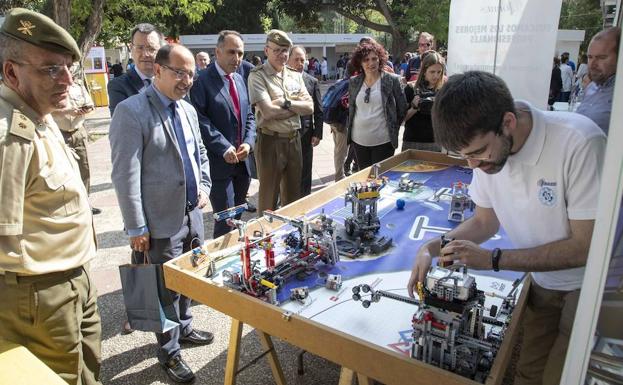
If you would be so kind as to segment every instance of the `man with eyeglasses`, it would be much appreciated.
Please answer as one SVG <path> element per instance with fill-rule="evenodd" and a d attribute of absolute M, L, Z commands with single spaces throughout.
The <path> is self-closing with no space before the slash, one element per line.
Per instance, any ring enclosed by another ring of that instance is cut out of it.
<path fill-rule="evenodd" d="M 226 30 L 220 32 L 217 39 L 215 62 L 199 75 L 197 80 L 191 91 L 191 100 L 198 113 L 202 137 L 208 153 L 213 184 L 210 193 L 210 199 L 214 213 L 233 207 L 244 204 L 250 183 L 251 165 L 249 155 L 255 143 L 255 118 L 249 102 L 247 90 L 244 79 L 237 71 L 241 64 L 244 53 L 244 43 L 239 32 Z M 217 238 L 233 230 L 225 220 L 215 221 L 213 236 Z"/>
<path fill-rule="evenodd" d="M 66 145 L 50 113 L 67 108 L 72 76 L 73 63 L 80 60 L 80 50 L 71 35 L 46 16 L 24 9 L 16 8 L 9 11 L 0 30 L 0 58 L 3 81 L 0 90 L 0 217 L 0 339 L 23 345 L 69 384 L 98 384 L 101 359 L 101 327 L 95 286 L 90 277 L 88 263 L 95 257 L 96 251 L 92 216 L 85 187 L 82 182 L 74 155 Z"/>
<path fill-rule="evenodd" d="M 435 50 L 435 40 L 434 35 L 427 32 L 421 32 L 419 36 L 418 43 L 418 48 L 417 55 L 410 59 L 408 63 L 407 69 L 404 75 L 406 81 L 416 81 L 418 76 L 422 60 L 425 53 L 430 50 Z"/>
<path fill-rule="evenodd" d="M 131 43 L 130 48 L 134 66 L 121 76 L 113 78 L 108 84 L 107 88 L 108 92 L 109 104 L 110 113 L 112 117 L 116 107 L 119 103 L 131 96 L 144 91 L 151 84 L 154 74 L 154 61 L 156 53 L 164 43 L 163 35 L 152 24 L 146 23 L 142 23 L 135 26 L 132 30 L 130 36 Z"/>
<path fill-rule="evenodd" d="M 209 163 L 205 148 L 201 140 L 197 115 L 192 105 L 183 99 L 192 87 L 195 68 L 194 56 L 188 49 L 180 45 L 165 45 L 156 54 L 154 68 L 154 82 L 142 93 L 132 96 L 118 105 L 111 122 L 109 138 L 111 146 L 112 168 L 111 176 L 132 250 L 136 253 L 147 253 L 151 264 L 162 264 L 204 243 L 204 230 L 202 208 L 207 204 L 211 186 Z M 211 333 L 194 330 L 192 326 L 191 299 L 171 291 L 180 326 L 168 332 L 156 335 L 159 344 L 158 359 L 171 379 L 177 382 L 191 382 L 195 375 L 180 355 L 180 342 L 199 344 L 210 344 L 214 338 Z"/>
<path fill-rule="evenodd" d="M 313 101 L 306 88 L 301 74 L 286 66 L 292 42 L 285 32 L 278 30 L 272 30 L 268 33 L 264 51 L 267 58 L 267 63 L 254 68 L 249 76 L 248 83 L 250 103 L 256 106 L 257 137 L 255 149 L 259 180 L 259 198 L 258 207 L 260 215 L 266 210 L 275 210 L 279 196 L 282 205 L 286 205 L 300 198 L 302 159 L 300 132 L 300 116 L 313 114 Z"/>
<path fill-rule="evenodd" d="M 418 250 L 407 290 L 412 297 L 418 281 L 423 283 L 433 256 L 440 256 L 439 261 L 460 263 L 477 270 L 509 270 L 530 272 L 530 288 L 526 308 L 522 316 L 523 338 L 514 384 L 559 384 L 582 281 L 594 224 L 606 138 L 598 126 L 585 116 L 560 112 L 541 111 L 522 101 L 514 101 L 504 81 L 497 76 L 484 72 L 473 71 L 452 76 L 436 96 L 432 117 L 437 144 L 461 155 L 474 170 L 469 192 L 476 206 L 474 215 L 447 234 L 453 241 L 440 250 L 440 239 L 432 239 Z M 477 245 L 496 235 L 501 225 L 516 248 L 488 250 Z"/>

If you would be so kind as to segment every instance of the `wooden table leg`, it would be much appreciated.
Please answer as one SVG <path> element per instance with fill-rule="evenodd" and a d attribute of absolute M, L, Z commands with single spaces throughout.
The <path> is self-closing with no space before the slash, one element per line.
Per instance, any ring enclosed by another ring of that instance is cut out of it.
<path fill-rule="evenodd" d="M 273 344 L 270 336 L 264 332 L 258 329 L 256 329 L 262 345 L 269 352 L 268 356 L 268 360 L 273 374 L 274 379 L 277 385 L 286 385 L 286 381 Z"/>
<path fill-rule="evenodd" d="M 235 385 L 240 353 L 240 345 L 243 327 L 243 323 L 240 321 L 232 318 L 230 336 L 225 373 L 225 385 Z"/>
<path fill-rule="evenodd" d="M 352 370 L 345 367 L 341 367 L 340 376 L 338 385 L 352 385 L 354 374 Z"/>
<path fill-rule="evenodd" d="M 370 378 L 359 373 L 357 373 L 358 385 L 372 385 L 373 383 L 373 382 Z"/>

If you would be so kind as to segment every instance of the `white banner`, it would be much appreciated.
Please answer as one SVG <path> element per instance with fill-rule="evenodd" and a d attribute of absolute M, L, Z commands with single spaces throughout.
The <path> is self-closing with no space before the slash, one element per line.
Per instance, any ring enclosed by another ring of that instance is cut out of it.
<path fill-rule="evenodd" d="M 481 70 L 493 73 L 504 79 L 515 99 L 523 99 L 542 109 L 546 109 L 554 53 L 556 44 L 558 25 L 562 0 L 451 0 L 448 46 L 448 71 L 449 75 L 472 70 Z"/>

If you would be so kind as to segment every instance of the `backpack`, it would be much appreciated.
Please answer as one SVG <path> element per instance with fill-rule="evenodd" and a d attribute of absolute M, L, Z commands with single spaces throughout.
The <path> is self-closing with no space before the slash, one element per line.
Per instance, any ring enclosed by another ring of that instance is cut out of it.
<path fill-rule="evenodd" d="M 339 124 L 345 126 L 348 119 L 348 105 L 343 102 L 348 99 L 349 80 L 341 80 L 330 87 L 327 91 L 322 100 L 323 114 L 323 122 L 329 124 Z"/>

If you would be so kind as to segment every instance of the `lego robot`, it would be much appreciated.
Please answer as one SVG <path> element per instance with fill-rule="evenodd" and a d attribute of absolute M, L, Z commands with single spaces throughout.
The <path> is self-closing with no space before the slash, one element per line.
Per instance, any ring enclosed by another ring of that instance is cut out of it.
<path fill-rule="evenodd" d="M 510 294 L 505 297 L 500 311 L 493 305 L 489 310 L 489 316 L 485 315 L 485 293 L 478 289 L 474 277 L 468 274 L 465 265 L 454 265 L 447 268 L 436 266 L 431 267 L 426 277 L 425 284 L 418 287 L 419 300 L 385 291 L 374 290 L 368 285 L 360 285 L 353 288 L 353 300 L 361 302 L 365 308 L 385 297 L 419 306 L 412 319 L 413 330 L 411 350 L 411 357 L 429 364 L 434 365 L 480 382 L 485 382 L 501 343 L 516 302 L 516 292 L 521 280 L 516 281 Z M 363 299 L 363 295 L 369 295 L 369 299 Z M 485 325 L 489 325 L 489 332 L 485 330 Z"/>
<path fill-rule="evenodd" d="M 461 182 L 454 182 L 452 188 L 450 207 L 448 214 L 448 220 L 455 222 L 463 222 L 465 218 L 465 211 L 468 210 L 473 211 L 475 206 L 468 194 L 468 185 Z"/>
<path fill-rule="evenodd" d="M 380 191 L 386 184 L 385 180 L 379 179 L 375 179 L 365 182 L 354 182 L 350 184 L 344 198 L 345 205 L 351 203 L 352 216 L 347 217 L 344 222 L 344 229 L 348 239 L 338 239 L 338 244 L 340 247 L 340 253 L 350 257 L 355 258 L 364 253 L 370 252 L 375 253 L 379 253 L 389 248 L 392 243 L 392 239 L 385 237 L 376 237 L 379 231 L 381 226 L 377 211 L 377 204 L 380 197 Z"/>

